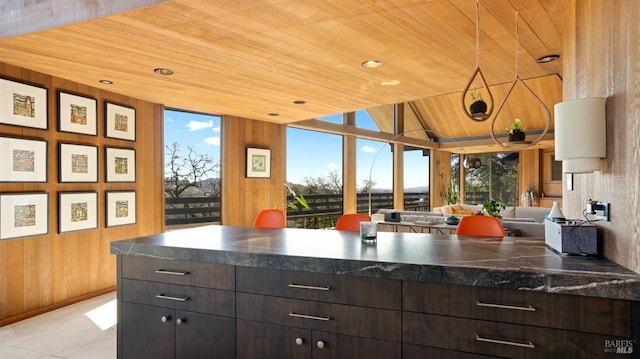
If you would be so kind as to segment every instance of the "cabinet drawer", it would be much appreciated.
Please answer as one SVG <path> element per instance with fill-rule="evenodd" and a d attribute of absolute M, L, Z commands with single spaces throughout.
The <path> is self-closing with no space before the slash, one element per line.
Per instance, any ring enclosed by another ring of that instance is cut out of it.
<path fill-rule="evenodd" d="M 188 262 L 151 258 L 132 256 L 120 256 L 122 260 L 122 277 L 125 278 L 145 280 L 168 283 L 229 290 L 235 290 L 235 278 L 234 267 L 229 265 L 195 262 Z"/>
<path fill-rule="evenodd" d="M 501 357 L 520 358 L 582 358 L 601 357 L 605 356 L 605 340 L 626 339 L 617 337 L 521 325 L 416 313 L 403 313 L 403 342 L 407 343 Z"/>
<path fill-rule="evenodd" d="M 401 311 L 360 307 L 338 304 L 266 296 L 251 294 L 237 293 L 237 318 L 243 319 L 309 329 L 391 341 L 400 341 L 401 325 Z"/>
<path fill-rule="evenodd" d="M 408 311 L 452 316 L 531 325 L 626 337 L 631 337 L 631 304 L 627 301 L 601 298 L 544 293 L 506 289 L 427 283 L 403 281 L 403 310 Z"/>
<path fill-rule="evenodd" d="M 314 300 L 326 302 L 348 304 L 399 310 L 401 306 L 401 280 L 395 280 L 378 278 L 303 272 L 247 267 L 237 267 L 237 290 L 241 292 L 270 295 L 283 297 Z"/>
<path fill-rule="evenodd" d="M 226 316 L 233 317 L 235 313 L 235 292 L 195 287 L 185 286 L 155 282 L 142 281 L 127 279 L 123 279 L 121 288 L 122 292 L 122 301 L 127 302 L 152 305 L 162 307 Z"/>

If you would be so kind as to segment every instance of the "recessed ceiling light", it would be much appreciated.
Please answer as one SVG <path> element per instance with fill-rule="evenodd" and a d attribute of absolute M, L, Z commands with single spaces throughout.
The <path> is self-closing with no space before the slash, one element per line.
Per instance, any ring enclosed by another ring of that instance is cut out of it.
<path fill-rule="evenodd" d="M 268 116 L 274 116 L 272 117 L 279 116 L 279 113 L 268 113 Z"/>
<path fill-rule="evenodd" d="M 166 68 L 158 68 L 154 69 L 154 71 L 156 74 L 165 75 L 170 75 L 174 74 L 174 71 L 170 69 Z"/>
<path fill-rule="evenodd" d="M 547 63 L 555 61 L 559 59 L 560 57 L 560 55 L 556 54 L 551 54 L 549 55 L 543 56 L 537 59 L 536 58 L 536 62 L 541 64 L 543 63 Z"/>
<path fill-rule="evenodd" d="M 103 79 L 98 81 L 102 84 L 110 85 L 114 83 L 110 80 Z"/>
<path fill-rule="evenodd" d="M 296 104 L 300 105 L 305 104 L 306 104 L 306 101 L 304 100 L 294 100 L 293 103 Z"/>
<path fill-rule="evenodd" d="M 382 62 L 378 60 L 368 60 L 361 63 L 361 66 L 365 68 L 376 68 L 381 66 L 382 64 Z"/>

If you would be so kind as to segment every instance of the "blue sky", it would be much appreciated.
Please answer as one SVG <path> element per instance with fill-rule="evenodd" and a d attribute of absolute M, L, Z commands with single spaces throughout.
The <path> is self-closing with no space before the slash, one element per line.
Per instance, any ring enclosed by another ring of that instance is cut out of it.
<path fill-rule="evenodd" d="M 287 131 L 287 182 L 302 183 L 303 177 L 325 177 L 335 170 L 341 177 L 342 171 L 342 140 L 341 136 L 290 128 Z M 208 153 L 218 162 L 220 158 L 220 118 L 216 116 L 168 110 L 165 113 L 165 145 L 170 145 L 175 141 L 185 149 L 188 144 L 198 153 Z M 372 180 L 376 183 L 375 189 L 390 189 L 392 185 L 391 155 L 388 144 L 381 142 L 357 139 L 357 186 L 360 188 L 372 169 Z M 405 155 L 405 188 L 424 186 L 428 185 L 428 161 L 421 151 L 407 151 Z M 356 116 L 356 123 L 358 127 L 374 130 L 378 129 L 365 111 L 357 111 Z M 342 123 L 342 114 L 323 118 L 321 119 L 338 123 Z"/>

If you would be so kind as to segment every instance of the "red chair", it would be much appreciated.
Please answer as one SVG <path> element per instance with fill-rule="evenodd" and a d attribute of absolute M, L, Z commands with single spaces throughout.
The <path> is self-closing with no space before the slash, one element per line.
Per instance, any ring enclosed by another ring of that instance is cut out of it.
<path fill-rule="evenodd" d="M 260 228 L 286 228 L 285 216 L 283 211 L 278 209 L 266 209 L 260 211 L 256 217 L 253 223 L 253 227 Z"/>
<path fill-rule="evenodd" d="M 334 228 L 337 230 L 353 231 L 358 232 L 360 231 L 360 227 L 359 223 L 363 221 L 371 221 L 370 215 L 364 214 L 359 214 L 343 214 L 338 220 Z"/>
<path fill-rule="evenodd" d="M 491 216 L 477 215 L 473 215 L 461 217 L 455 234 L 460 235 L 483 236 L 490 237 L 503 237 L 506 235 L 501 222 L 496 218 Z"/>

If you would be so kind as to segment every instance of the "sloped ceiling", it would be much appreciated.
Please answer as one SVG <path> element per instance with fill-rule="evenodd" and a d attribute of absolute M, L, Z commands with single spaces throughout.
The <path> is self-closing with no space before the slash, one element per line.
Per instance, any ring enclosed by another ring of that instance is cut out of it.
<path fill-rule="evenodd" d="M 378 1 L 276 0 L 261 1 L 172 0 L 96 18 L 91 11 L 81 11 L 96 4 L 92 1 L 75 1 L 76 10 L 87 20 L 60 26 L 53 21 L 47 29 L 6 36 L 0 40 L 0 61 L 179 109 L 248 118 L 287 124 L 332 114 L 386 106 L 406 102 L 421 125 L 445 135 L 441 137 L 471 138 L 488 135 L 488 122 L 474 123 L 465 116 L 460 104 L 461 93 L 478 63 L 489 85 L 497 106 L 516 73 L 516 58 L 518 76 L 531 86 L 550 108 L 561 99 L 562 60 L 540 65 L 534 59 L 549 54 L 562 54 L 562 26 L 568 0 L 479 0 L 480 52 L 476 59 L 476 0 L 400 0 Z M 505 123 L 519 116 L 530 130 L 541 130 L 539 109 L 525 96 L 516 94 L 505 108 L 503 120 L 496 120 L 496 128 L 503 132 Z M 366 69 L 359 65 L 370 58 L 382 61 L 382 67 Z M 29 16 L 38 19 L 38 11 L 51 12 L 56 2 L 49 0 L 50 8 L 30 9 Z M 159 76 L 153 70 L 159 67 L 175 70 L 172 76 Z M 3 21 L 0 28 L 2 35 L 19 19 L 12 22 Z M 102 78 L 113 81 L 112 85 L 101 85 Z M 382 130 L 391 125 L 380 123 Z M 293 104 L 302 99 L 306 104 Z"/>

